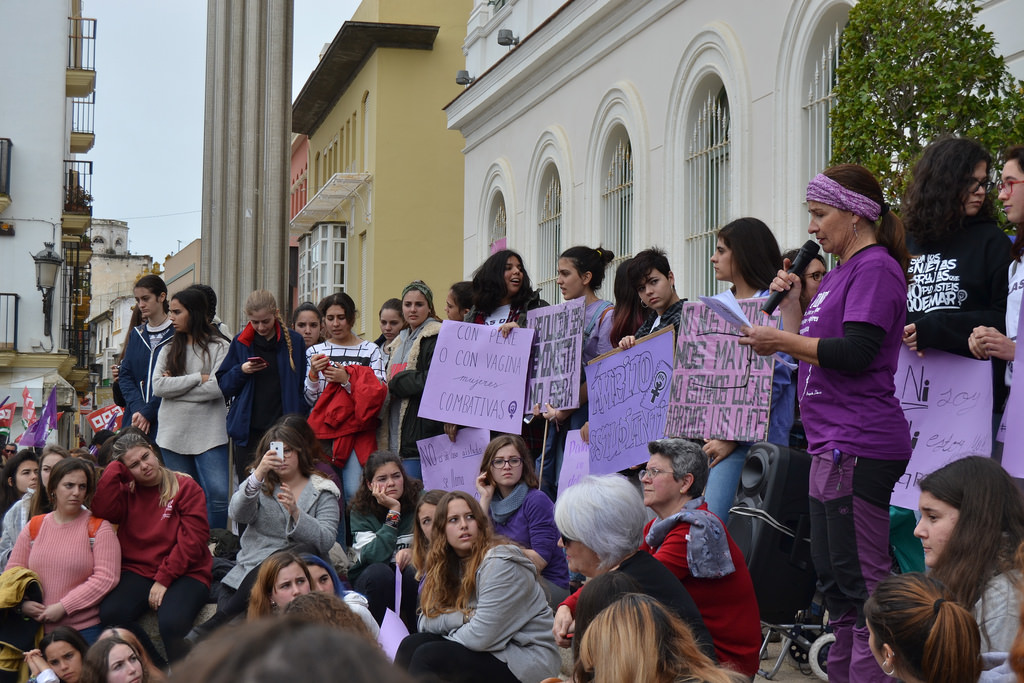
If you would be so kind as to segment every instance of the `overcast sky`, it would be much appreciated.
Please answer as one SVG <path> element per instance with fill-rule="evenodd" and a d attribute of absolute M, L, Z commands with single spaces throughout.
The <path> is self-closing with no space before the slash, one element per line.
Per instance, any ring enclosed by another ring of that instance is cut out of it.
<path fill-rule="evenodd" d="M 158 262 L 200 236 L 207 2 L 199 0 L 162 4 L 132 0 L 87 0 L 83 14 L 97 19 L 95 146 L 84 158 L 93 161 L 94 217 L 128 221 L 131 252 L 150 255 Z M 359 0 L 294 0 L 293 99 L 315 66 L 322 46 L 332 40 L 343 22 L 351 18 Z"/>

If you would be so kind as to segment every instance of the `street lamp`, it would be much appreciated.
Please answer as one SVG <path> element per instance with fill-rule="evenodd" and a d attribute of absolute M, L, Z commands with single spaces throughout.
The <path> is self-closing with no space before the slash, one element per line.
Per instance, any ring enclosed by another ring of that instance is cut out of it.
<path fill-rule="evenodd" d="M 36 271 L 36 280 L 37 288 L 43 293 L 44 333 L 47 337 L 51 337 L 52 295 L 55 285 L 59 269 L 63 262 L 62 258 L 53 248 L 55 243 L 49 242 L 44 242 L 45 249 L 33 255 Z"/>

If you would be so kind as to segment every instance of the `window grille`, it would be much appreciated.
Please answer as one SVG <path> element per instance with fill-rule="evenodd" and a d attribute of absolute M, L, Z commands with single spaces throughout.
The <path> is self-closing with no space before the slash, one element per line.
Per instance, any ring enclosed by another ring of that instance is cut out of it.
<path fill-rule="evenodd" d="M 610 160 L 602 193 L 603 213 L 603 221 L 601 243 L 615 254 L 615 259 L 610 265 L 610 272 L 614 273 L 614 268 L 633 255 L 633 161 L 631 153 L 631 142 L 627 139 L 620 139 Z"/>
<path fill-rule="evenodd" d="M 686 235 L 687 273 L 687 289 L 679 295 L 692 299 L 699 295 L 711 294 L 719 290 L 710 261 L 716 242 L 716 233 L 729 215 L 730 144 L 730 116 L 727 96 L 723 88 L 716 98 L 710 91 L 693 126 L 689 152 L 686 159 L 688 172 L 686 193 L 688 210 Z"/>
<path fill-rule="evenodd" d="M 541 291 L 541 298 L 550 303 L 560 303 L 562 298 L 556 284 L 557 274 L 557 260 L 561 252 L 562 200 L 560 182 L 557 172 L 553 170 L 547 187 L 539 219 L 538 234 L 538 254 L 535 273 L 532 277 L 536 288 Z"/>

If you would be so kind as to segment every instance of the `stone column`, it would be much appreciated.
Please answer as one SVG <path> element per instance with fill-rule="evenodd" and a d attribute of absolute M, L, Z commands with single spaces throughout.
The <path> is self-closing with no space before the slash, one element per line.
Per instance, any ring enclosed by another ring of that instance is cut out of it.
<path fill-rule="evenodd" d="M 238 332 L 244 315 L 242 308 L 248 293 L 261 287 L 274 293 L 282 310 L 286 308 L 288 255 L 288 190 L 290 163 L 292 33 L 293 0 L 208 0 L 208 12 L 202 214 L 201 280 L 211 285 L 218 294 L 218 313 L 234 334 Z"/>

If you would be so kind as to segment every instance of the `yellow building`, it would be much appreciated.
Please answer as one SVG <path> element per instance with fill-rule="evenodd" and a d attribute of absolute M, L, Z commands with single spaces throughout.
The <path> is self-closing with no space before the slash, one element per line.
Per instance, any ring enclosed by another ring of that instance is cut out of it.
<path fill-rule="evenodd" d="M 353 298 L 360 313 L 354 332 L 370 339 L 377 337 L 376 312 L 386 299 L 399 296 L 404 285 L 415 278 L 425 280 L 434 290 L 436 308 L 442 308 L 449 285 L 462 277 L 463 138 L 459 132 L 448 131 L 443 107 L 461 91 L 454 79 L 457 71 L 465 68 L 462 48 L 472 0 L 364 0 L 350 21 L 345 22 L 293 104 L 293 132 L 309 136 L 308 201 L 290 222 L 291 234 L 299 240 L 297 286 L 299 301 L 317 301 L 327 294 L 343 290 Z"/>

